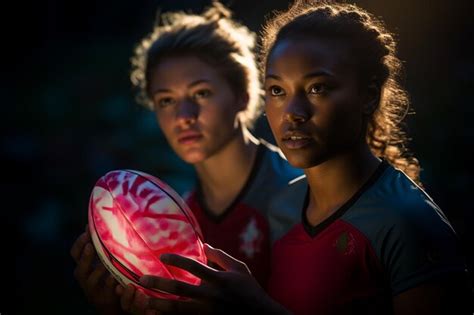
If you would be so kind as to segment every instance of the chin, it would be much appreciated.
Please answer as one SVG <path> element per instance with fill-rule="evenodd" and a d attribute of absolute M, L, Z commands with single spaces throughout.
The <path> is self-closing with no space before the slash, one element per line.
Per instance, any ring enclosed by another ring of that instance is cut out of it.
<path fill-rule="evenodd" d="M 203 148 L 199 146 L 188 147 L 180 145 L 181 144 L 176 144 L 172 146 L 172 148 L 175 153 L 180 159 L 189 164 L 194 164 L 199 163 L 208 158 L 207 154 Z"/>
<path fill-rule="evenodd" d="M 191 150 L 187 151 L 175 150 L 176 154 L 178 155 L 180 159 L 189 164 L 196 164 L 201 162 L 208 158 L 208 156 L 203 152 L 199 150 Z"/>
<path fill-rule="evenodd" d="M 191 154 L 181 158 L 187 163 L 190 164 L 197 164 L 203 162 L 206 158 L 205 156 L 197 154 Z"/>
<path fill-rule="evenodd" d="M 306 169 L 314 167 L 319 165 L 323 163 L 327 160 L 326 156 L 320 155 L 317 156 L 313 155 L 309 155 L 299 152 L 301 153 L 296 153 L 289 154 L 285 154 L 286 157 L 289 163 L 290 164 L 294 167 L 302 169 Z"/>
<path fill-rule="evenodd" d="M 310 168 L 316 165 L 314 165 L 314 164 L 302 159 L 288 159 L 289 164 L 293 166 L 294 167 L 301 169 L 305 169 Z"/>

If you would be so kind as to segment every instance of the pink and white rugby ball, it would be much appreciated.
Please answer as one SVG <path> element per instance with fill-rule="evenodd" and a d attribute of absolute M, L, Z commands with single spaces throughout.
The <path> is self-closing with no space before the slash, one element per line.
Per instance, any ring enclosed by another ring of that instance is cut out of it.
<path fill-rule="evenodd" d="M 129 170 L 116 170 L 108 173 L 99 179 L 94 187 L 90 198 L 88 219 L 92 241 L 100 259 L 106 267 L 122 285 L 132 284 L 147 295 L 164 298 L 177 298 L 176 296 L 152 289 L 143 288 L 139 283 L 139 278 L 143 275 L 154 275 L 167 278 L 175 279 L 196 285 L 200 284 L 200 279 L 181 269 L 163 264 L 159 259 L 161 253 L 175 253 L 194 259 L 203 263 L 207 262 L 202 243 L 202 234 L 198 224 L 192 212 L 177 193 L 163 182 L 152 176 L 139 171 Z"/>

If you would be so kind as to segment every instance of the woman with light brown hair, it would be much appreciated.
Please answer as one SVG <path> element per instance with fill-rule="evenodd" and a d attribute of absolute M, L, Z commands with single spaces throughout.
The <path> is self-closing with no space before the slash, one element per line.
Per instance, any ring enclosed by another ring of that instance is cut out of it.
<path fill-rule="evenodd" d="M 253 137 L 250 131 L 260 112 L 262 101 L 262 91 L 254 54 L 255 36 L 248 28 L 231 19 L 231 12 L 216 0 L 202 15 L 180 12 L 173 12 L 160 15 L 157 25 L 137 46 L 132 59 L 131 81 L 138 90 L 140 102 L 155 113 L 159 125 L 170 146 L 181 159 L 193 165 L 197 175 L 196 187 L 185 199 L 196 217 L 204 236 L 204 242 L 223 249 L 246 264 L 261 286 L 266 288 L 270 267 L 270 250 L 272 243 L 287 231 L 298 219 L 292 200 L 286 200 L 285 207 L 272 203 L 273 197 L 288 185 L 289 181 L 301 175 L 301 171 L 290 166 L 276 147 Z M 76 278 L 91 302 L 104 313 L 115 313 L 120 305 L 114 291 L 116 283 L 111 276 L 104 283 L 104 277 L 108 274 L 101 264 L 94 268 L 92 262 L 95 256 L 87 231 L 75 243 L 71 253 L 78 265 L 75 272 Z M 119 286 L 122 308 L 126 311 L 135 311 L 131 302 L 136 294 L 133 285 L 124 289 Z"/>

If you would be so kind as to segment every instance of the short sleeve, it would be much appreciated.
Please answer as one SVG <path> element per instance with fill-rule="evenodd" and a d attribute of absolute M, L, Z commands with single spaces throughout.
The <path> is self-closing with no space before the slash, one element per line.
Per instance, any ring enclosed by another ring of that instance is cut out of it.
<path fill-rule="evenodd" d="M 391 218 L 390 223 L 382 226 L 374 240 L 375 250 L 389 279 L 392 292 L 394 296 L 402 292 L 420 285 L 427 281 L 433 280 L 449 272 L 465 272 L 465 264 L 456 234 L 442 212 L 432 201 L 426 199 L 421 202 L 407 206 L 396 212 L 400 215 Z"/>

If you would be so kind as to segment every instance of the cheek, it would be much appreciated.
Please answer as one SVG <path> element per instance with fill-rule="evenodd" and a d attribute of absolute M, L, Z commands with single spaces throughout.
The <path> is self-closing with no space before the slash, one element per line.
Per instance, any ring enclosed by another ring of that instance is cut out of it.
<path fill-rule="evenodd" d="M 337 110 L 331 113 L 328 118 L 327 124 L 330 131 L 330 136 L 336 137 L 342 141 L 354 142 L 351 140 L 359 137 L 362 129 L 362 114 L 358 107 L 353 104 L 346 104 L 342 103 L 337 105 Z"/>
<path fill-rule="evenodd" d="M 280 121 L 282 121 L 281 116 L 281 110 L 278 109 L 275 105 L 269 104 L 265 106 L 265 115 L 270 127 L 271 128 L 273 133 L 278 132 L 277 127 Z"/>
<path fill-rule="evenodd" d="M 173 131 L 173 119 L 172 115 L 167 114 L 163 113 L 159 113 L 161 114 L 156 114 L 157 123 L 165 136 L 168 140 L 168 141 L 172 140 L 169 138 Z"/>
<path fill-rule="evenodd" d="M 209 128 L 214 129 L 213 132 L 220 133 L 234 129 L 234 122 L 236 117 L 237 111 L 236 109 L 230 106 L 223 106 L 220 104 L 209 104 L 209 106 L 203 107 L 200 114 L 199 119 L 203 126 L 207 126 Z"/>
<path fill-rule="evenodd" d="M 220 125 L 225 124 L 226 120 L 225 115 L 226 117 L 226 113 L 221 111 L 218 107 L 212 106 L 203 106 L 201 109 L 198 119 L 201 128 L 208 129 L 214 129 L 219 127 Z"/>
<path fill-rule="evenodd" d="M 331 100 L 331 104 L 332 103 L 339 120 L 348 122 L 352 121 L 357 120 L 362 116 L 362 107 L 360 97 L 356 88 L 349 87 L 337 93 Z"/>

